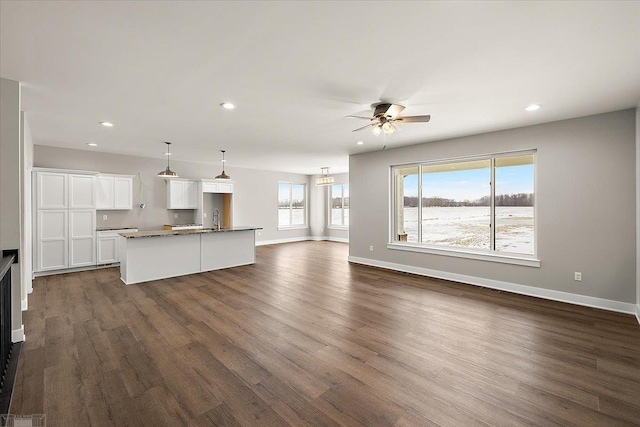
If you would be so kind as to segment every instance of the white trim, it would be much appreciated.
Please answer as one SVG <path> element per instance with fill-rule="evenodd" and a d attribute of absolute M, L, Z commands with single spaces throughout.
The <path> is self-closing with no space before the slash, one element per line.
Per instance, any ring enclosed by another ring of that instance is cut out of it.
<path fill-rule="evenodd" d="M 303 236 L 305 237 L 300 237 L 283 239 L 256 241 L 256 246 L 260 246 L 276 244 L 287 243 L 291 243 L 305 241 L 330 241 L 342 243 L 349 243 L 349 239 L 347 238 L 334 237 L 324 236 Z"/>
<path fill-rule="evenodd" d="M 347 261 L 355 263 L 425 276 L 495 289 L 557 301 L 629 314 L 636 312 L 636 305 L 634 304 L 582 295 L 547 289 L 477 277 L 423 268 L 359 257 L 349 256 Z"/>
<path fill-rule="evenodd" d="M 298 237 L 282 239 L 268 240 L 256 241 L 256 246 L 270 245 L 274 244 L 289 243 L 304 241 L 310 240 L 310 236 L 305 236 L 301 237 Z"/>
<path fill-rule="evenodd" d="M 437 248 L 421 245 L 416 245 L 396 242 L 394 243 L 387 243 L 387 249 L 424 253 L 471 259 L 519 265 L 533 267 L 540 267 L 541 263 L 539 259 L 528 258 L 491 253 L 482 253 L 450 248 Z"/>
<path fill-rule="evenodd" d="M 25 299 L 21 299 L 21 311 L 24 311 L 28 310 L 28 298 L 23 298 Z"/>
<path fill-rule="evenodd" d="M 91 175 L 97 175 L 101 173 L 97 171 L 80 170 L 62 169 L 55 168 L 34 167 L 32 169 L 33 172 L 43 172 L 66 173 L 70 174 Z"/>
<path fill-rule="evenodd" d="M 639 304 L 637 305 L 636 306 L 636 314 L 635 312 L 636 318 L 637 320 L 640 325 L 640 304 Z"/>
<path fill-rule="evenodd" d="M 296 225 L 292 226 L 280 226 L 276 229 L 279 231 L 296 230 L 309 229 L 309 226 L 307 225 Z"/>
<path fill-rule="evenodd" d="M 25 341 L 26 338 L 24 332 L 24 325 L 21 325 L 20 329 L 12 330 L 12 342 L 15 343 Z"/>

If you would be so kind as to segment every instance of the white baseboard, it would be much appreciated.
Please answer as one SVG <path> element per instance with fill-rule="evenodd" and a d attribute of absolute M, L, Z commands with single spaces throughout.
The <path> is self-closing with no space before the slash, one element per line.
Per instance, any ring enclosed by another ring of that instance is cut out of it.
<path fill-rule="evenodd" d="M 631 314 L 635 313 L 639 316 L 635 304 L 628 303 L 558 291 L 477 277 L 412 266 L 358 257 L 349 256 L 347 261 L 355 263 L 436 278 L 448 280 L 505 291 L 557 301 L 570 303 L 578 305 Z"/>
<path fill-rule="evenodd" d="M 26 298 L 21 300 L 21 310 L 24 311 L 28 310 L 28 298 Z"/>
<path fill-rule="evenodd" d="M 269 240 L 260 241 L 256 241 L 256 246 L 270 245 L 274 244 L 289 243 L 305 241 L 331 241 L 344 243 L 348 243 L 350 241 L 346 238 L 331 237 L 319 236 L 305 236 L 301 237 L 283 239 Z"/>
<path fill-rule="evenodd" d="M 14 330 L 12 330 L 12 341 L 13 343 L 25 341 L 24 326 L 23 324 L 20 329 Z"/>
<path fill-rule="evenodd" d="M 635 314 L 638 322 L 640 325 L 640 304 L 638 305 L 636 305 L 636 312 Z"/>
<path fill-rule="evenodd" d="M 298 237 L 282 239 L 270 240 L 256 241 L 256 246 L 270 245 L 274 244 L 289 243 L 295 242 L 306 241 L 310 239 L 310 237 L 308 236 L 304 236 L 302 237 Z"/>

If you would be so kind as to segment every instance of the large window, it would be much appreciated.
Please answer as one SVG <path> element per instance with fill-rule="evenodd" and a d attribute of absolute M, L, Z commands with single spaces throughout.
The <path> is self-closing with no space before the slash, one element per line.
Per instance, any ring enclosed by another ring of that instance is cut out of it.
<path fill-rule="evenodd" d="M 499 253 L 535 256 L 535 222 L 534 211 L 535 152 L 531 151 L 478 158 L 407 165 L 393 167 L 394 183 L 394 215 L 393 240 L 415 246 L 474 251 L 482 253 Z"/>
<path fill-rule="evenodd" d="M 330 187 L 329 195 L 330 205 L 330 226 L 338 228 L 348 228 L 349 222 L 349 184 L 335 184 Z"/>
<path fill-rule="evenodd" d="M 280 182 L 278 185 L 278 228 L 298 228 L 306 226 L 306 184 L 295 184 L 287 182 Z"/>

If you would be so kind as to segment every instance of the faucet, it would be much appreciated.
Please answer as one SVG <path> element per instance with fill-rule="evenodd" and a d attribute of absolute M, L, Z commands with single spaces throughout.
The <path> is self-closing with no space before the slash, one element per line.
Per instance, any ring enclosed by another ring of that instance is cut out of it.
<path fill-rule="evenodd" d="M 219 210 L 216 208 L 214 208 L 213 213 L 213 227 L 219 231 L 220 229 Z"/>

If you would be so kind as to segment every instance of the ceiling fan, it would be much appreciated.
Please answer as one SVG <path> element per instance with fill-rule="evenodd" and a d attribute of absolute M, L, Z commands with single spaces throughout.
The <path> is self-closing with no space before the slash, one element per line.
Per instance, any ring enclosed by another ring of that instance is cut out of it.
<path fill-rule="evenodd" d="M 386 134 L 390 135 L 394 133 L 398 130 L 396 123 L 429 122 L 430 118 L 430 115 L 426 115 L 397 117 L 405 108 L 404 106 L 396 104 L 386 103 L 373 104 L 374 110 L 373 117 L 355 116 L 346 116 L 349 118 L 357 118 L 370 120 L 370 123 L 353 131 L 354 132 L 362 130 L 371 127 L 373 134 L 377 136 L 384 132 Z"/>

